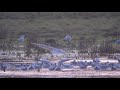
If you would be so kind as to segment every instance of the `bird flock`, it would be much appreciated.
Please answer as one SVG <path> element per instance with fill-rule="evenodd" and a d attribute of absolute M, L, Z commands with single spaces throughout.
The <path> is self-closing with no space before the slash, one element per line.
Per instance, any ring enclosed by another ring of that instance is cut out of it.
<path fill-rule="evenodd" d="M 80 61 L 72 60 L 71 62 L 67 63 L 64 62 L 69 61 L 72 59 L 70 58 L 66 58 L 62 59 L 56 63 L 48 60 L 46 57 L 46 59 L 44 58 L 45 59 L 40 59 L 40 60 L 33 63 L 21 63 L 23 64 L 15 63 L 1 63 L 0 66 L 0 70 L 3 70 L 5 72 L 7 70 L 21 70 L 25 71 L 34 70 L 38 70 L 38 72 L 42 69 L 48 69 L 50 71 L 60 71 L 66 69 L 72 69 L 77 66 L 79 69 L 87 69 L 87 67 L 91 67 L 95 70 L 99 71 L 110 70 L 120 70 L 120 59 L 118 59 L 118 63 L 114 63 L 110 62 L 102 63 L 101 62 L 98 57 L 92 61 L 87 62 L 89 61 Z"/>

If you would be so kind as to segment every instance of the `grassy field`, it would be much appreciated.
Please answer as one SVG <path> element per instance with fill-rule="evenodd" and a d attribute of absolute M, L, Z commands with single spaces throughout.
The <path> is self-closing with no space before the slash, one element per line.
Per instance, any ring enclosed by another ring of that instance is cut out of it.
<path fill-rule="evenodd" d="M 71 35 L 73 39 L 80 39 L 84 38 L 89 39 L 93 38 L 97 39 L 97 41 L 101 40 L 110 39 L 115 39 L 120 37 L 120 13 L 118 12 L 45 12 L 47 13 L 39 12 L 18 12 L 7 12 L 5 13 L 1 12 L 0 15 L 0 29 L 2 30 L 6 30 L 7 32 L 7 37 L 10 38 L 17 38 L 19 34 L 31 33 L 29 34 L 36 36 L 33 38 L 39 38 L 40 40 L 44 40 L 47 38 L 54 38 L 55 40 L 59 40 L 59 42 L 62 42 L 64 37 L 66 34 L 70 34 Z M 72 41 L 75 42 L 75 40 Z"/>

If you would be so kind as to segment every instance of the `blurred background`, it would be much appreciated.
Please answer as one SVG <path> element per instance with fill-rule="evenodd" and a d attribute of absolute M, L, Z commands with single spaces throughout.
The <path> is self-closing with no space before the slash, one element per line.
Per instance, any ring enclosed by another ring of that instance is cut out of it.
<path fill-rule="evenodd" d="M 45 44 L 47 44 L 51 46 L 61 48 L 65 48 L 68 46 L 66 42 L 64 40 L 65 35 L 69 34 L 70 35 L 72 39 L 70 43 L 70 49 L 77 49 L 82 51 L 83 50 L 84 51 L 89 48 L 95 50 L 93 51 L 98 51 L 110 53 L 120 52 L 120 45 L 112 42 L 120 39 L 120 12 L 0 12 L 0 49 L 4 51 L 4 50 L 8 49 L 11 50 L 14 45 L 25 45 L 25 50 L 29 50 L 30 46 L 31 47 L 30 43 L 33 42 Z M 25 42 L 21 44 L 18 40 L 18 39 L 21 35 L 25 35 Z"/>

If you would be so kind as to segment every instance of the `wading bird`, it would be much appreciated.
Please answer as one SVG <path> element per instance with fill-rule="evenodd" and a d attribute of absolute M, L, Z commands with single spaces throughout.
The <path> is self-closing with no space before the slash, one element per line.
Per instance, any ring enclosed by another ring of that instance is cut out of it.
<path fill-rule="evenodd" d="M 66 52 L 64 50 L 56 48 L 42 44 L 31 43 L 34 45 L 40 48 L 42 48 L 49 51 L 53 57 L 62 57 L 66 55 Z"/>

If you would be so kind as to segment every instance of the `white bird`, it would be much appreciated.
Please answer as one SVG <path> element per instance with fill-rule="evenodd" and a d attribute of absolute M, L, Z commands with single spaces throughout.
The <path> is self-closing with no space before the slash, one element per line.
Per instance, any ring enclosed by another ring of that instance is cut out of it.
<path fill-rule="evenodd" d="M 22 34 L 18 39 L 19 42 L 24 42 L 25 38 L 24 34 L 23 36 Z"/>
<path fill-rule="evenodd" d="M 44 49 L 49 51 L 53 56 L 57 56 L 58 57 L 67 55 L 66 54 L 66 52 L 64 50 L 56 48 L 42 44 L 41 44 L 31 43 L 36 46 Z"/>

